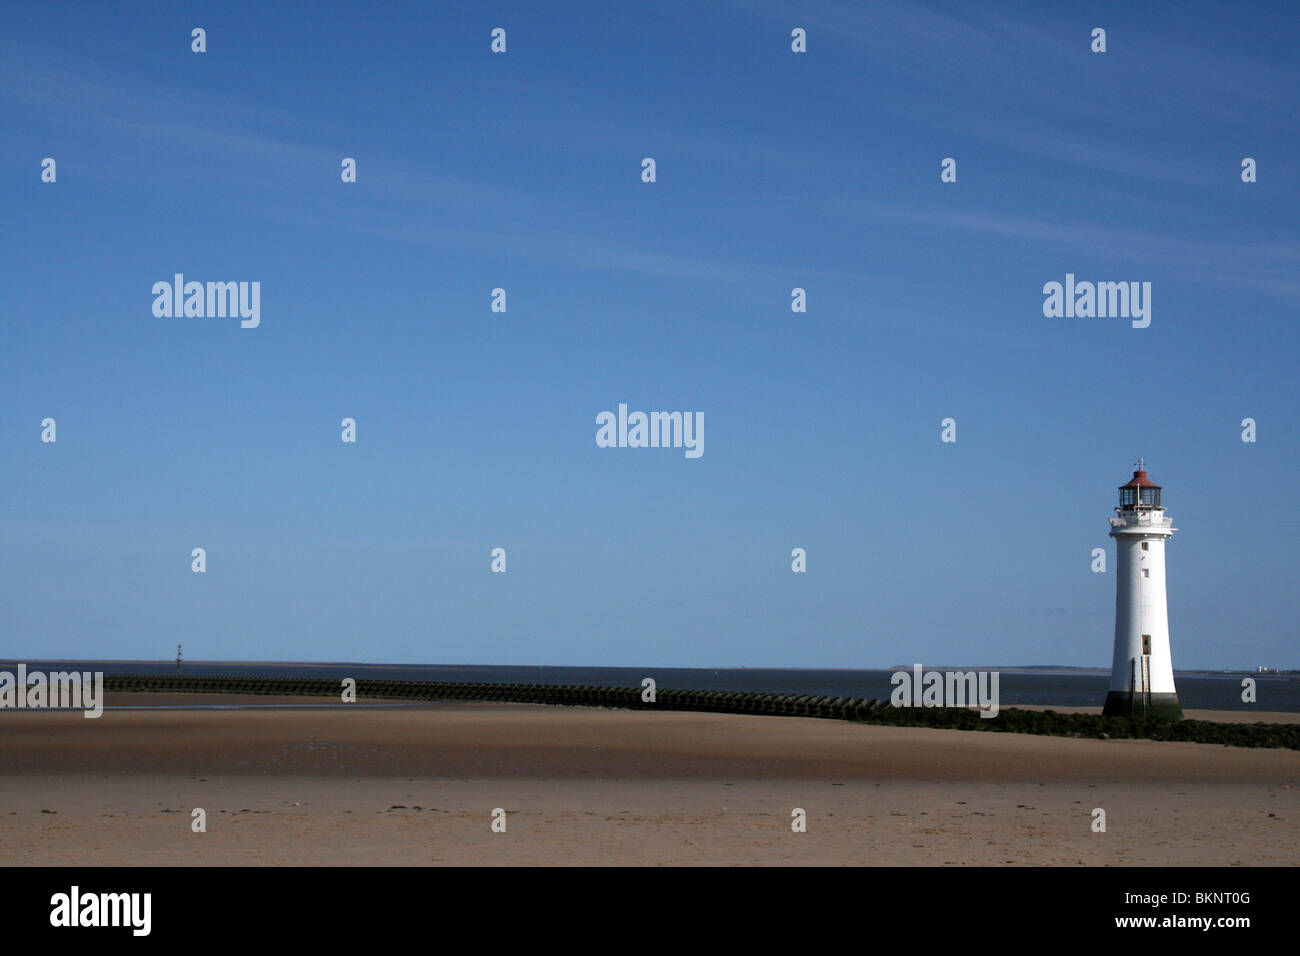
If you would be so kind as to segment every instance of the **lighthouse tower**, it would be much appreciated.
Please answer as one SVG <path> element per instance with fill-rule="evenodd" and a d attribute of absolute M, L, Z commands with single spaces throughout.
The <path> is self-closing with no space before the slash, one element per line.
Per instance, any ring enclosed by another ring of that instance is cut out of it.
<path fill-rule="evenodd" d="M 1150 481 L 1141 458 L 1131 480 L 1119 488 L 1119 504 L 1109 522 L 1117 545 L 1115 641 L 1112 674 L 1103 714 L 1118 716 L 1158 716 L 1173 719 L 1183 718 L 1174 683 L 1166 606 L 1165 544 L 1175 531 L 1161 504 L 1161 487 Z"/>

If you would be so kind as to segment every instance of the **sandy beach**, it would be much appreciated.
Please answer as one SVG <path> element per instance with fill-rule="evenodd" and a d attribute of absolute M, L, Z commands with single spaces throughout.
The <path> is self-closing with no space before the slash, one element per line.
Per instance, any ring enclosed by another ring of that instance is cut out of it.
<path fill-rule="evenodd" d="M 475 703 L 374 706 L 292 698 L 114 694 L 104 715 L 95 721 L 67 711 L 0 712 L 0 862 L 13 865 L 252 864 L 540 865 L 544 864 L 847 865 L 1294 865 L 1300 861 L 1300 752 L 1138 740 L 1098 740 L 860 725 L 820 719 Z M 1196 713 L 1202 719 L 1296 720 L 1299 715 Z M 793 809 L 806 810 L 807 832 L 791 832 Z M 193 809 L 206 811 L 207 832 L 191 832 Z M 255 705 L 250 709 L 159 709 L 163 706 Z M 1106 810 L 1106 833 L 1092 832 L 1092 810 Z M 490 829 L 495 808 L 505 810 L 506 833 Z"/>

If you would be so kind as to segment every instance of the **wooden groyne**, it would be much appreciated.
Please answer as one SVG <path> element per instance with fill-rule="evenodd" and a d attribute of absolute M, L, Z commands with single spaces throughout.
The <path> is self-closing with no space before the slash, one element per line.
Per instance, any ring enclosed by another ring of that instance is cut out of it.
<path fill-rule="evenodd" d="M 1167 720 L 1003 708 L 991 719 L 970 708 L 896 707 L 876 699 L 728 691 L 656 689 L 654 702 L 644 701 L 642 688 L 574 685 L 357 680 L 354 685 L 357 699 L 409 701 L 475 701 L 703 712 L 837 719 L 872 724 L 1094 738 L 1136 738 L 1249 747 L 1300 749 L 1300 724 L 1230 723 L 1196 720 Z M 343 682 L 339 679 L 158 675 L 105 675 L 105 691 L 327 697 L 342 699 Z"/>

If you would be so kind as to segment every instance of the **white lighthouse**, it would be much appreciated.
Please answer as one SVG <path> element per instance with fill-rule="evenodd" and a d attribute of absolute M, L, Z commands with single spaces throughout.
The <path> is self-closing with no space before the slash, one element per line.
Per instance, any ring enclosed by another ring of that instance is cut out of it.
<path fill-rule="evenodd" d="M 1165 545 L 1175 530 L 1161 503 L 1161 488 L 1149 480 L 1141 458 L 1131 480 L 1119 488 L 1119 504 L 1109 522 L 1117 545 L 1115 638 L 1112 674 L 1103 714 L 1119 716 L 1157 716 L 1181 720 L 1182 712 L 1174 684 L 1166 602 Z"/>

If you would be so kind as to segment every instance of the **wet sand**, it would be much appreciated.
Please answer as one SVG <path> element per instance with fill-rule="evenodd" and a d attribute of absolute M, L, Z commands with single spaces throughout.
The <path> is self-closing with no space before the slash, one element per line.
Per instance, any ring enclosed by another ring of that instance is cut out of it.
<path fill-rule="evenodd" d="M 819 719 L 479 703 L 443 703 L 380 707 L 296 698 L 115 694 L 108 706 L 257 705 L 251 710 L 110 710 L 94 721 L 72 712 L 0 712 L 0 861 L 9 864 L 459 864 L 830 864 L 1294 865 L 1300 862 L 1300 752 L 1133 740 L 1100 740 L 862 725 Z M 1297 715 L 1188 713 L 1204 719 L 1294 720 Z M 193 809 L 206 810 L 207 833 L 191 832 Z M 1093 808 L 1106 810 L 1107 833 L 1092 832 Z M 807 832 L 791 832 L 793 809 L 806 811 Z M 505 810 L 506 833 L 491 832 L 492 811 Z"/>

